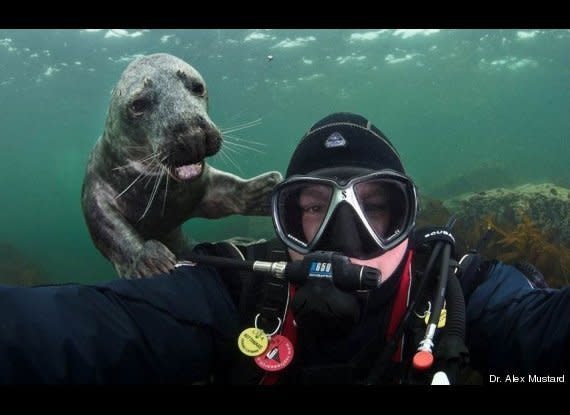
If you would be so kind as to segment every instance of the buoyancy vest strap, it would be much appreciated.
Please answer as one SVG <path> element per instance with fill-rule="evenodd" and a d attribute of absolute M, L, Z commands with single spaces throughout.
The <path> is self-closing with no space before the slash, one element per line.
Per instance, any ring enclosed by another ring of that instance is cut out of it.
<path fill-rule="evenodd" d="M 288 302 L 289 294 L 288 282 L 282 280 L 268 275 L 263 283 L 261 301 L 259 305 L 258 312 L 260 314 L 259 327 L 267 333 L 273 332 L 278 325 L 280 320 L 282 323 L 286 316 L 287 302 Z"/>
<path fill-rule="evenodd" d="M 261 287 L 261 295 L 260 300 L 257 306 L 257 312 L 260 316 L 259 323 L 259 327 L 267 333 L 273 332 L 278 325 L 280 320 L 283 323 L 286 317 L 286 313 L 290 296 L 289 288 L 290 284 L 285 280 L 268 275 L 260 276 L 262 282 Z M 273 261 L 280 260 L 280 261 L 287 260 L 286 254 L 280 241 L 272 240 L 260 244 L 252 245 L 247 248 L 247 257 L 256 259 Z M 279 330 L 281 332 L 282 326 Z"/>
<path fill-rule="evenodd" d="M 288 306 L 286 313 L 286 317 L 284 322 L 283 327 L 282 335 L 288 338 L 291 342 L 293 346 L 293 349 L 295 349 L 297 341 L 297 328 L 295 324 L 293 315 L 291 310 Z M 267 372 L 263 377 L 260 384 L 265 385 L 271 385 L 276 384 L 280 377 L 280 372 Z M 295 286 L 292 284 L 290 284 L 289 289 L 289 299 L 291 300 L 295 293 Z"/>
<path fill-rule="evenodd" d="M 413 255 L 413 250 L 410 250 L 400 281 L 399 287 L 396 296 L 392 309 L 386 336 L 387 343 L 392 338 L 399 324 L 403 317 L 409 302 L 411 282 L 411 263 Z M 404 337 L 403 335 L 397 349 L 392 357 L 392 361 L 401 362 L 403 350 Z"/>

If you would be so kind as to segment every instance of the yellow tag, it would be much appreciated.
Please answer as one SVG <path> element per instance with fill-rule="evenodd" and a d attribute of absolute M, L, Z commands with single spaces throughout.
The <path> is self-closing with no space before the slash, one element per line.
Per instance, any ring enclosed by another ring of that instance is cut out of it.
<path fill-rule="evenodd" d="M 446 322 L 446 310 L 444 307 L 441 311 L 440 316 L 438 323 L 437 328 L 441 328 L 445 326 Z M 428 311 L 427 310 L 425 317 L 425 321 L 426 325 L 428 324 L 431 313 Z"/>
<path fill-rule="evenodd" d="M 254 357 L 259 356 L 264 353 L 268 346 L 269 340 L 267 336 L 263 330 L 254 327 L 250 327 L 242 331 L 238 338 L 238 346 L 241 352 L 248 356 Z"/>

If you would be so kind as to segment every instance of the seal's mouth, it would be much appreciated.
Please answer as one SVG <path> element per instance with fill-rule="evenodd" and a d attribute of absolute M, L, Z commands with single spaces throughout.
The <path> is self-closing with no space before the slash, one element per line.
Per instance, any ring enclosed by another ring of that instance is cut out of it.
<path fill-rule="evenodd" d="M 170 167 L 168 170 L 171 176 L 175 179 L 181 181 L 189 181 L 200 177 L 203 171 L 203 160 L 196 163 L 183 165 L 179 166 Z"/>

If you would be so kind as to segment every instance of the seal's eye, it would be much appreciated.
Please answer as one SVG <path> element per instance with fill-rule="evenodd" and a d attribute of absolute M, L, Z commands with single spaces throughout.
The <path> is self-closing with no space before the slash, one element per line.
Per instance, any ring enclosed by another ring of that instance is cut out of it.
<path fill-rule="evenodd" d="M 151 102 L 148 98 L 138 98 L 131 102 L 130 106 L 129 107 L 130 110 L 133 115 L 140 115 L 146 111 L 150 106 Z"/>
<path fill-rule="evenodd" d="M 203 84 L 199 82 L 194 82 L 191 87 L 191 92 L 196 95 L 199 96 L 204 96 L 205 92 L 205 88 Z"/>

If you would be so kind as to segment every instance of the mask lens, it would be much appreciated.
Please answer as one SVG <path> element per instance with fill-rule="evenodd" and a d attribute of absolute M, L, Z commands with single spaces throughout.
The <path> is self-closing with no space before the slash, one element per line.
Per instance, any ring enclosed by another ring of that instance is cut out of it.
<path fill-rule="evenodd" d="M 331 201 L 332 189 L 330 185 L 305 182 L 294 183 L 282 189 L 279 193 L 278 200 L 277 213 L 279 222 L 286 237 L 294 242 L 304 248 L 311 243 L 321 226 L 326 216 Z"/>
<path fill-rule="evenodd" d="M 392 179 L 381 178 L 368 180 L 355 185 L 355 191 L 357 199 L 366 219 L 372 230 L 383 243 L 387 243 L 394 239 L 406 228 L 408 220 L 410 217 L 410 205 L 406 186 L 403 182 Z"/>

